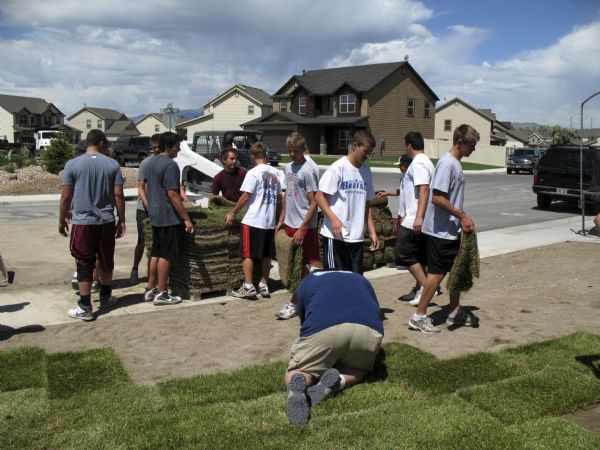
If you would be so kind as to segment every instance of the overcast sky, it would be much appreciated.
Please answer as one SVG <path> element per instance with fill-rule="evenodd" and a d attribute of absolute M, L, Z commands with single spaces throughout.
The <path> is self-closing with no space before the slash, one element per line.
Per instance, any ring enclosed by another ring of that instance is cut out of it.
<path fill-rule="evenodd" d="M 85 105 L 112 108 L 130 115 L 160 111 L 168 102 L 181 109 L 196 108 L 237 82 L 261 88 L 272 94 L 291 76 L 312 69 L 400 61 L 407 55 L 411 64 L 440 98 L 438 106 L 457 96 L 479 108 L 492 108 L 500 120 L 549 124 L 579 127 L 580 102 L 600 89 L 600 2 L 596 0 L 561 1 L 553 0 L 507 0 L 499 2 L 476 0 L 373 0 L 367 1 L 345 0 L 235 0 L 204 1 L 182 0 L 160 1 L 104 0 L 99 2 L 77 1 L 0 0 L 0 93 L 43 97 L 69 116 Z M 584 126 L 600 127 L 600 95 L 585 106 Z"/>

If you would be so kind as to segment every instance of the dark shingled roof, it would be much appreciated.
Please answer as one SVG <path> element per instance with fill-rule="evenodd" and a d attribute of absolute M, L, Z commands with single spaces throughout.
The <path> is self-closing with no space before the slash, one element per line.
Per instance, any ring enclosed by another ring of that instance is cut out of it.
<path fill-rule="evenodd" d="M 112 109 L 100 108 L 90 107 L 86 108 L 99 116 L 104 119 L 114 120 L 118 120 L 122 118 L 124 114 L 118 111 Z"/>
<path fill-rule="evenodd" d="M 270 94 L 261 89 L 245 85 L 241 85 L 251 97 L 257 100 L 263 104 L 263 105 L 272 106 L 272 99 Z"/>
<path fill-rule="evenodd" d="M 46 111 L 51 104 L 41 98 L 17 96 L 12 95 L 0 94 L 0 105 L 9 112 L 15 113 L 25 108 L 33 114 L 41 114 Z"/>

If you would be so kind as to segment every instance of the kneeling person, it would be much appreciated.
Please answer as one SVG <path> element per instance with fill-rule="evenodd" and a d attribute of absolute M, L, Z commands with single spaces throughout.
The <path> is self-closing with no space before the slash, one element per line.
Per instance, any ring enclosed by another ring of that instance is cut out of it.
<path fill-rule="evenodd" d="M 374 291 L 370 283 L 360 274 L 343 271 L 325 271 L 312 273 L 303 279 L 297 291 L 297 306 L 301 324 L 300 336 L 292 346 L 290 354 L 290 360 L 284 382 L 288 388 L 287 414 L 291 424 L 303 424 L 308 423 L 310 408 L 315 406 L 331 394 L 362 381 L 372 367 L 380 347 L 383 336 L 383 317 Z M 318 380 L 317 384 L 313 385 L 314 380 Z"/>

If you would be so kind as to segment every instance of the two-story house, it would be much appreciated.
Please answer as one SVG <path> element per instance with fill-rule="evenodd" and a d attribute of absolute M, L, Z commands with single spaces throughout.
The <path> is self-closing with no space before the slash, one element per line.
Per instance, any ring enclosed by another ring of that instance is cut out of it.
<path fill-rule="evenodd" d="M 285 140 L 288 134 L 294 131 L 301 132 L 306 138 L 308 147 L 313 153 L 319 151 L 323 154 L 346 154 L 350 146 L 353 133 L 360 128 L 370 129 L 377 141 L 377 154 L 396 156 L 405 152 L 404 136 L 410 131 L 420 131 L 425 138 L 433 138 L 436 95 L 407 61 L 399 62 L 306 71 L 299 75 L 292 76 L 273 96 L 273 112 L 267 116 L 243 123 L 245 129 L 264 131 L 263 141 L 273 148 L 285 152 Z"/>
<path fill-rule="evenodd" d="M 33 138 L 33 131 L 40 129 L 49 129 L 53 126 L 58 125 L 63 125 L 65 115 L 54 105 L 40 98 L 28 97 L 0 94 L 0 140 L 5 138 L 11 143 L 31 143 Z"/>
<path fill-rule="evenodd" d="M 169 115 L 162 113 L 149 113 L 136 122 L 136 127 L 141 134 L 145 136 L 151 136 L 156 133 L 163 133 L 169 131 L 176 131 L 180 124 L 189 120 L 183 117 L 179 117 L 174 115 L 170 117 L 172 121 L 169 125 Z M 168 128 L 170 124 L 171 128 Z"/>
<path fill-rule="evenodd" d="M 68 116 L 69 125 L 74 128 L 80 130 L 84 136 L 92 129 L 98 129 L 103 131 L 107 137 L 109 141 L 115 141 L 118 137 L 129 135 L 138 136 L 140 133 L 132 120 L 127 117 L 124 113 L 111 109 L 84 106 L 84 107 L 69 117 Z"/>
<path fill-rule="evenodd" d="M 186 133 L 188 139 L 191 139 L 194 133 L 200 131 L 227 130 L 240 130 L 242 123 L 264 116 L 272 112 L 272 100 L 270 95 L 261 89 L 241 84 L 236 84 L 207 102 L 203 107 L 203 115 L 177 124 L 177 128 L 181 134 Z"/>

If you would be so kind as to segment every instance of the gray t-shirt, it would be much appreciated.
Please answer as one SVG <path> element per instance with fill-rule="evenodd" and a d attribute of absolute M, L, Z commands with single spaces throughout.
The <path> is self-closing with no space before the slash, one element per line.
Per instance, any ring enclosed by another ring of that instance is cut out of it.
<path fill-rule="evenodd" d="M 145 181 L 147 176 L 147 167 L 148 163 L 154 156 L 155 155 L 150 155 L 150 156 L 146 158 L 140 163 L 138 171 L 138 176 L 137 180 L 140 181 Z M 141 197 L 138 196 L 137 205 L 137 209 L 142 211 L 145 210 Z"/>
<path fill-rule="evenodd" d="M 169 157 L 162 155 L 157 155 L 148 162 L 146 168 L 146 193 L 148 201 L 148 214 L 151 225 L 155 227 L 163 227 L 175 225 L 182 223 L 181 219 L 177 214 L 170 201 L 167 195 L 167 190 L 176 190 L 179 194 L 180 182 L 179 184 L 180 174 L 179 169 L 176 163 Z"/>
<path fill-rule="evenodd" d="M 465 179 L 460 161 L 447 152 L 438 162 L 430 185 L 430 192 L 424 222 L 422 228 L 422 232 L 429 235 L 443 239 L 454 240 L 458 239 L 460 230 L 460 220 L 437 206 L 433 205 L 432 200 L 433 189 L 446 193 L 451 204 L 456 208 L 462 211 L 463 209 Z"/>
<path fill-rule="evenodd" d="M 72 223 L 80 225 L 100 225 L 106 223 L 115 222 L 114 211 L 115 206 L 114 185 L 122 185 L 124 182 L 118 162 L 100 153 L 86 153 L 68 161 L 63 172 L 63 185 L 72 187 L 74 192 L 72 206 Z"/>
<path fill-rule="evenodd" d="M 308 196 L 310 192 L 316 193 L 318 190 L 318 172 L 312 164 L 307 161 L 302 164 L 295 164 L 291 163 L 285 166 L 286 193 L 285 206 L 285 224 L 290 227 L 295 228 L 299 228 L 306 216 L 310 206 L 310 202 Z M 308 225 L 308 228 L 317 228 L 317 216 L 316 211 Z"/>

